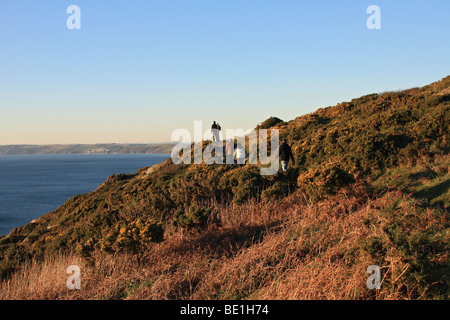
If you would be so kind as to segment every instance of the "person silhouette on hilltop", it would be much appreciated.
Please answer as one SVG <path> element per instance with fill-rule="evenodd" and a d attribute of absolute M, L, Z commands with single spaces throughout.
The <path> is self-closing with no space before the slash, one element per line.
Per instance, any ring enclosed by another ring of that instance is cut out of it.
<path fill-rule="evenodd" d="M 213 123 L 211 127 L 212 139 L 213 143 L 215 141 L 219 141 L 218 132 L 218 126 L 214 120 Z"/>
<path fill-rule="evenodd" d="M 215 141 L 220 141 L 220 135 L 221 127 L 219 123 L 217 121 L 217 140 Z"/>

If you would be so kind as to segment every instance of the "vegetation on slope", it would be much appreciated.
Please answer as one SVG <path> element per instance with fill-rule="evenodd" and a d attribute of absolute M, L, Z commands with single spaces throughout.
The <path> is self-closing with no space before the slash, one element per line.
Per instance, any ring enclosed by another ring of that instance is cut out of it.
<path fill-rule="evenodd" d="M 450 76 L 428 86 L 403 91 L 368 95 L 305 115 L 286 123 L 272 118 L 262 124 L 266 128 L 279 128 L 281 137 L 289 140 L 297 162 L 287 173 L 261 177 L 258 165 L 174 165 L 170 159 L 154 168 L 142 168 L 136 174 L 112 176 L 94 192 L 72 198 L 56 210 L 0 238 L 0 265 L 3 297 L 92 298 L 199 298 L 204 299 L 279 298 L 424 299 L 449 297 L 448 227 L 449 209 L 449 172 Z M 61 287 L 41 292 L 15 288 L 13 284 L 28 277 L 30 268 L 40 268 L 51 260 L 56 264 L 83 257 L 86 288 L 74 294 Z M 367 267 L 373 264 L 382 267 L 383 281 L 381 290 L 370 291 L 365 285 Z"/>

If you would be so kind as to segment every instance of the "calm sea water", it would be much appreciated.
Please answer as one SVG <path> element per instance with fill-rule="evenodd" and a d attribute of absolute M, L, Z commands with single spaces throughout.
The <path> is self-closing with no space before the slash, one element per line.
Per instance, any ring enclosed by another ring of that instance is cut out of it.
<path fill-rule="evenodd" d="M 15 227 L 22 226 L 39 217 L 59 207 L 68 199 L 76 195 L 90 192 L 94 190 L 112 174 L 127 173 L 135 173 L 139 168 L 156 164 L 161 162 L 171 156 L 166 154 L 102 154 L 100 155 L 6 155 L 0 156 L 0 235 L 6 235 Z"/>

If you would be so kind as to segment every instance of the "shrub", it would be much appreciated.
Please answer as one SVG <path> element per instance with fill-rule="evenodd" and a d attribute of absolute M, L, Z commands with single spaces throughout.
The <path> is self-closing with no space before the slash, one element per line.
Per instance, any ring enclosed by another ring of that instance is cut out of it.
<path fill-rule="evenodd" d="M 140 265 L 141 259 L 147 251 L 150 243 L 163 241 L 164 235 L 164 231 L 162 224 L 152 219 L 143 221 L 145 220 L 139 218 L 129 223 L 123 224 L 121 226 L 117 225 L 109 231 L 109 233 L 105 237 L 100 240 L 99 245 L 100 250 L 108 253 L 115 252 L 127 252 L 133 254 L 137 259 L 138 265 Z"/>
<path fill-rule="evenodd" d="M 377 214 L 373 216 L 370 222 L 364 224 L 368 230 L 375 230 L 378 235 L 364 240 L 360 242 L 360 247 L 365 251 L 381 265 L 388 265 L 389 269 L 384 271 L 390 275 L 385 278 L 383 284 L 389 290 L 402 292 L 407 296 L 414 299 L 422 297 L 448 298 L 448 292 L 450 285 L 448 255 L 448 213 L 440 210 L 422 207 L 418 201 L 407 197 L 403 194 L 393 192 L 387 195 L 389 202 L 382 203 Z M 398 281 L 401 277 L 402 281 Z"/>
<path fill-rule="evenodd" d="M 317 201 L 325 196 L 335 194 L 338 189 L 355 181 L 352 175 L 343 169 L 341 167 L 338 163 L 331 162 L 324 165 L 319 165 L 317 168 L 311 169 L 300 175 L 297 180 L 298 186 L 302 191 L 306 192 L 313 201 Z"/>
<path fill-rule="evenodd" d="M 227 172 L 221 177 L 218 185 L 220 189 L 224 191 L 233 195 L 233 203 L 241 204 L 245 201 L 251 197 L 259 194 L 264 188 L 266 180 L 260 175 L 259 169 L 255 166 L 246 166 L 244 167 L 235 169 Z"/>
<path fill-rule="evenodd" d="M 256 130 L 263 129 L 269 129 L 275 126 L 277 126 L 285 124 L 286 123 L 282 120 L 276 117 L 270 117 L 268 119 L 256 126 Z"/>
<path fill-rule="evenodd" d="M 276 199 L 285 196 L 289 191 L 289 183 L 284 181 L 276 181 L 272 186 L 264 190 L 261 194 L 261 198 L 265 200 Z"/>
<path fill-rule="evenodd" d="M 214 207 L 212 206 L 208 208 L 201 208 L 197 203 L 193 203 L 189 209 L 189 210 L 187 215 L 183 209 L 177 211 L 173 218 L 172 223 L 173 226 L 182 228 L 183 229 L 188 229 L 201 230 L 206 228 L 208 220 Z"/>

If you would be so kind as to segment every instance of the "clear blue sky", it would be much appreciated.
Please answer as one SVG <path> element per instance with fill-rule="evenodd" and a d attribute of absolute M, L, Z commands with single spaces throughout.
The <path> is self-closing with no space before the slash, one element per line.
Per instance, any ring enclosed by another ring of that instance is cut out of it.
<path fill-rule="evenodd" d="M 450 0 L 371 0 L 311 1 L 289 0 L 69 0 L 16 0 L 12 1 L 0 0 L 0 144 L 94 143 L 111 142 L 145 143 L 169 141 L 172 131 L 178 128 L 193 130 L 193 120 L 203 120 L 206 130 L 213 120 L 219 121 L 223 128 L 249 129 L 270 116 L 277 116 L 286 120 L 369 93 L 403 89 L 428 84 L 450 74 Z M 66 27 L 67 7 L 74 4 L 81 8 L 81 30 L 70 30 Z M 366 8 L 373 3 L 381 8 L 381 30 L 368 30 Z"/>

